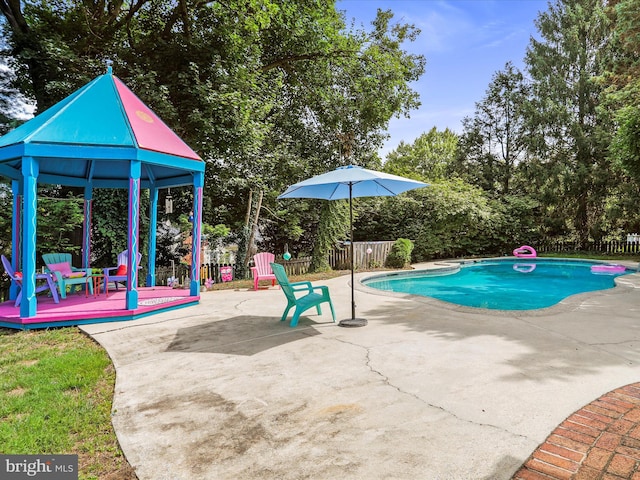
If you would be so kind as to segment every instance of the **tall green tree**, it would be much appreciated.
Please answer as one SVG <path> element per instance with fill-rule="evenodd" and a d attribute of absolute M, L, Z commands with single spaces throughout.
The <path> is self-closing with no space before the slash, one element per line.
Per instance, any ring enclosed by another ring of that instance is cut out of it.
<path fill-rule="evenodd" d="M 408 54 L 403 49 L 404 43 L 415 40 L 419 32 L 414 26 L 394 23 L 392 12 L 379 10 L 370 32 L 360 32 L 347 40 L 345 50 L 354 52 L 350 55 L 335 55 L 304 66 L 304 71 L 297 72 L 296 81 L 286 85 L 286 107 L 279 111 L 282 126 L 286 125 L 288 129 L 273 129 L 273 141 L 282 150 L 286 146 L 285 155 L 276 167 L 286 175 L 272 175 L 276 180 L 270 184 L 278 191 L 295 182 L 349 163 L 378 169 L 381 162 L 376 152 L 386 137 L 387 126 L 393 116 L 406 115 L 419 104 L 417 94 L 410 88 L 409 84 L 424 72 L 424 60 L 423 56 Z M 303 230 L 300 242 L 313 244 L 313 239 L 332 237 L 334 243 L 348 237 L 348 223 L 344 222 L 337 230 L 333 225 L 328 231 L 330 210 L 309 210 L 296 226 Z M 322 265 L 322 259 L 316 258 L 324 249 L 313 248 L 315 264 Z M 295 205 L 295 211 L 300 214 L 299 206 Z M 286 209 L 290 203 L 282 202 Z M 285 209 L 283 217 L 289 216 Z M 286 238 L 278 241 L 287 242 Z"/>
<path fill-rule="evenodd" d="M 16 84 L 22 93 L 35 103 L 37 112 L 43 111 L 91 79 L 104 65 L 105 52 L 115 53 L 114 42 L 119 29 L 133 14 L 145 0 L 132 4 L 117 1 L 73 3 L 27 2 L 0 0 L 0 11 L 3 15 L 3 31 L 6 42 L 3 49 L 5 55 L 9 55 L 10 65 L 17 74 Z"/>
<path fill-rule="evenodd" d="M 608 118 L 598 110 L 602 89 L 596 80 L 602 69 L 601 49 L 607 40 L 608 24 L 601 0 L 556 0 L 547 11 L 540 14 L 535 22 L 541 39 L 532 38 L 525 59 L 532 82 L 532 98 L 527 114 L 531 134 L 528 138 L 530 151 L 542 167 L 538 171 L 546 181 L 540 183 L 540 197 L 548 207 L 545 216 L 568 220 L 575 238 L 584 246 L 588 240 L 591 230 L 603 213 L 604 203 L 611 183 L 606 152 L 609 141 L 611 126 Z"/>
<path fill-rule="evenodd" d="M 525 160 L 526 150 L 527 127 L 523 109 L 529 95 L 528 87 L 524 80 L 523 74 L 508 61 L 503 70 L 496 73 L 493 77 L 484 98 L 476 104 L 475 114 L 471 117 L 465 117 L 462 122 L 464 130 L 460 143 L 460 156 L 463 160 L 463 170 L 467 170 L 467 176 L 475 179 L 475 183 L 490 192 L 506 195 L 510 193 L 517 166 L 521 162 Z"/>
<path fill-rule="evenodd" d="M 346 236 L 344 225 L 349 223 L 349 203 L 343 200 L 323 202 L 321 209 L 320 222 L 317 236 L 314 243 L 310 268 L 310 272 L 317 272 L 326 271 L 331 269 L 328 259 L 328 255 L 331 249 L 338 247 L 338 240 L 345 240 L 349 238 L 348 233 Z"/>
<path fill-rule="evenodd" d="M 636 183 L 640 183 L 640 11 L 637 0 L 622 0 L 615 2 L 610 2 L 608 13 L 612 23 L 612 27 L 606 64 L 606 69 L 602 76 L 603 83 L 606 87 L 605 94 L 605 105 L 615 118 L 616 131 L 611 150 L 614 159 L 635 179 Z"/>

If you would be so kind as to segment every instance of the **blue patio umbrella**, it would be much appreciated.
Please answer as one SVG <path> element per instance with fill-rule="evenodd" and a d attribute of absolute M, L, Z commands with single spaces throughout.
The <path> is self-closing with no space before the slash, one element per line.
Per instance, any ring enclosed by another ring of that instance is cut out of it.
<path fill-rule="evenodd" d="M 342 326 L 362 326 L 367 324 L 366 319 L 356 318 L 355 313 L 354 274 L 353 229 L 353 217 L 352 198 L 358 197 L 394 196 L 412 189 L 428 186 L 426 183 L 353 165 L 339 167 L 332 171 L 313 177 L 290 186 L 285 192 L 278 196 L 278 199 L 295 198 L 312 198 L 330 200 L 349 199 L 350 215 L 350 242 L 351 264 L 351 294 L 352 312 L 351 319 L 343 320 L 338 323 Z"/>

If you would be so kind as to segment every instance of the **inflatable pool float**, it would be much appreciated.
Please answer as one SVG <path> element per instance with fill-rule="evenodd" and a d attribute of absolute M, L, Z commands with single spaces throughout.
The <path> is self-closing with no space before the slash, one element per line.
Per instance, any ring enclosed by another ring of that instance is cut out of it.
<path fill-rule="evenodd" d="M 517 248 L 513 251 L 513 255 L 517 257 L 524 258 L 534 258 L 538 255 L 537 254 L 536 250 L 532 247 L 527 245 L 524 245 L 518 248 Z"/>
<path fill-rule="evenodd" d="M 594 273 L 622 273 L 626 271 L 626 267 L 622 265 L 616 264 L 604 264 L 600 265 L 595 265 L 591 266 L 591 271 Z"/>

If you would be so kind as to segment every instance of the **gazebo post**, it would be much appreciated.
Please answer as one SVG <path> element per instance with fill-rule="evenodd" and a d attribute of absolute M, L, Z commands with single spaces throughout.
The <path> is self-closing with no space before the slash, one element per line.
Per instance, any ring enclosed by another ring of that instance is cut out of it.
<path fill-rule="evenodd" d="M 22 297 L 20 307 L 20 317 L 35 317 L 37 312 L 36 293 L 36 283 L 35 279 L 36 271 L 36 230 L 37 208 L 37 179 L 39 172 L 39 163 L 34 157 L 24 156 L 22 161 L 23 191 L 23 200 L 24 200 L 22 228 L 22 271 L 23 275 L 22 288 Z"/>
<path fill-rule="evenodd" d="M 201 256 L 201 233 L 202 211 L 203 196 L 204 172 L 198 172 L 194 177 L 193 213 L 192 242 L 192 252 L 190 294 L 192 296 L 198 296 L 200 293 L 200 278 Z"/>
<path fill-rule="evenodd" d="M 126 308 L 130 310 L 135 310 L 138 306 L 138 292 L 137 288 L 138 276 L 138 262 L 137 257 L 139 249 L 139 226 L 140 204 L 140 188 L 141 166 L 140 160 L 133 160 L 130 164 L 129 195 L 128 208 L 128 262 L 127 275 L 128 279 L 126 297 Z"/>
<path fill-rule="evenodd" d="M 82 262 L 83 268 L 90 268 L 91 237 L 92 207 L 92 199 L 93 187 L 91 183 L 90 183 L 84 187 L 84 210 L 83 231 Z"/>
<path fill-rule="evenodd" d="M 149 244 L 148 249 L 148 271 L 145 285 L 148 287 L 155 287 L 155 259 L 156 255 L 157 229 L 157 219 L 158 197 L 158 188 L 153 185 L 150 189 L 150 200 L 149 217 L 150 221 L 149 236 L 148 240 Z"/>
<path fill-rule="evenodd" d="M 17 180 L 12 180 L 13 207 L 12 222 L 12 236 L 11 255 L 14 271 L 21 271 L 20 264 L 21 221 L 21 204 L 22 200 L 21 189 L 21 183 Z M 10 300 L 15 300 L 18 294 L 18 287 L 15 282 L 11 282 L 9 296 Z"/>

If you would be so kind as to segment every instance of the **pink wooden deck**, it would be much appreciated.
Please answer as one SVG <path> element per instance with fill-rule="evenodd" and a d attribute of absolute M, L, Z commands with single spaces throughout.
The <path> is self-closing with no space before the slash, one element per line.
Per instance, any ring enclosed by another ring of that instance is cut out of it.
<path fill-rule="evenodd" d="M 173 289 L 169 287 L 158 286 L 151 288 L 142 287 L 138 289 L 138 308 L 134 310 L 125 309 L 126 290 L 110 291 L 108 297 L 102 293 L 95 297 L 91 295 L 86 296 L 85 292 L 68 294 L 66 299 L 60 299 L 60 303 L 56 304 L 51 297 L 44 295 L 38 295 L 38 307 L 36 317 L 26 318 L 21 318 L 19 314 L 20 309 L 15 307 L 13 301 L 0 303 L 0 327 L 20 329 L 30 329 L 96 323 L 133 320 L 166 311 L 193 305 L 199 302 L 200 296 L 189 296 L 189 289 Z"/>

